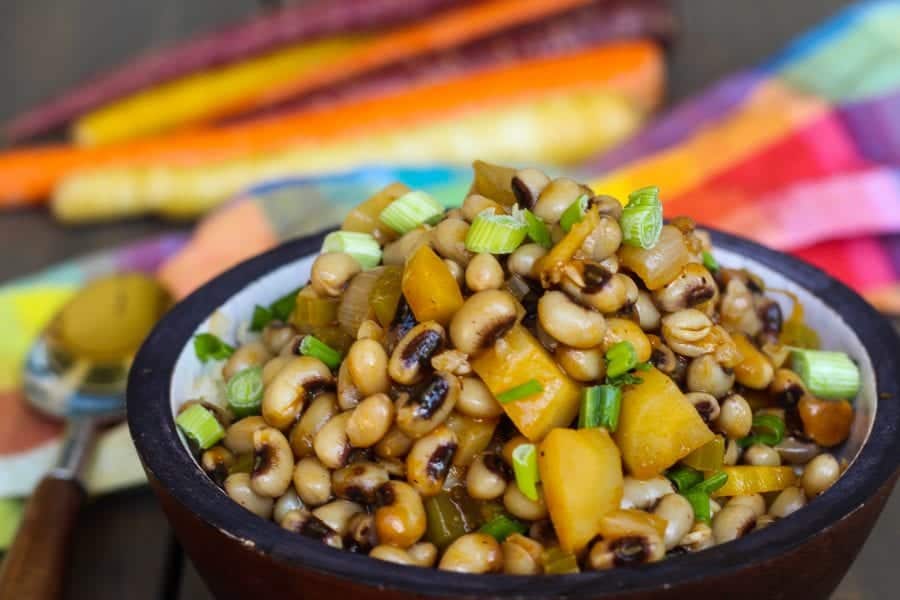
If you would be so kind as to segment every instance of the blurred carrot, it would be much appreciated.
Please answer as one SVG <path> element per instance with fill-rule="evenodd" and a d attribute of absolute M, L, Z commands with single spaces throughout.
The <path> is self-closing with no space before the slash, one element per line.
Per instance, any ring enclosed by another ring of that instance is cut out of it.
<path fill-rule="evenodd" d="M 462 43 L 481 38 L 511 26 L 529 22 L 577 6 L 587 4 L 593 0 L 487 0 L 477 3 L 465 4 L 438 14 L 428 19 L 389 31 L 347 54 L 341 59 L 327 62 L 283 81 L 273 80 L 267 85 L 257 86 L 241 96 L 223 98 L 192 115 L 192 122 L 203 122 L 234 115 L 280 103 L 299 96 L 309 91 L 347 80 L 359 74 L 428 52 L 455 47 Z M 133 118 L 128 106 L 118 103 L 104 109 L 102 118 L 89 115 L 75 123 L 77 140 L 96 144 L 135 138 L 146 132 Z M 172 119 L 167 124 L 169 129 L 188 124 L 186 120 Z"/>
<path fill-rule="evenodd" d="M 651 42 L 622 42 L 559 57 L 536 60 L 486 71 L 470 76 L 413 88 L 389 95 L 209 130 L 202 130 L 93 148 L 56 146 L 13 151 L 0 155 L 0 206 L 13 206 L 36 203 L 49 194 L 58 181 L 76 171 L 108 166 L 131 166 L 157 164 L 186 166 L 213 162 L 281 148 L 304 141 L 327 139 L 336 135 L 375 130 L 447 115 L 474 107 L 503 103 L 513 99 L 581 88 L 602 89 L 615 93 L 638 89 L 649 98 L 659 98 L 662 86 L 662 68 L 660 50 Z"/>
<path fill-rule="evenodd" d="M 334 34 L 346 34 L 390 26 L 416 19 L 460 2 L 454 0 L 313 0 L 251 17 L 228 27 L 198 36 L 187 41 L 156 51 L 146 53 L 120 67 L 77 86 L 64 94 L 17 117 L 8 124 L 5 132 L 9 141 L 19 141 L 51 131 L 88 111 L 142 89 L 203 70 L 237 61 L 290 44 Z"/>
<path fill-rule="evenodd" d="M 276 81 L 310 72 L 339 60 L 368 42 L 368 38 L 360 36 L 343 36 L 299 44 L 211 71 L 188 76 L 138 93 L 89 113 L 77 121 L 73 133 L 75 142 L 86 145 L 105 144 L 161 132 L 207 119 L 219 110 Z"/>

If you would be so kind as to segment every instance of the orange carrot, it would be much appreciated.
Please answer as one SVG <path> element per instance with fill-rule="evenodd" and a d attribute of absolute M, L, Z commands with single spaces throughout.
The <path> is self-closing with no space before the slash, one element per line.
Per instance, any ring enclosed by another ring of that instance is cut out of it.
<path fill-rule="evenodd" d="M 601 88 L 630 97 L 643 106 L 660 97 L 662 64 L 660 48 L 650 42 L 623 42 L 564 56 L 531 61 L 406 90 L 388 96 L 372 98 L 214 129 L 196 130 L 178 134 L 92 148 L 64 146 L 38 147 L 0 154 L 0 207 L 38 203 L 51 192 L 58 181 L 75 171 L 106 166 L 132 166 L 157 164 L 194 165 L 282 148 L 300 142 L 368 131 L 378 131 L 401 124 L 419 122 L 479 107 L 579 88 Z"/>

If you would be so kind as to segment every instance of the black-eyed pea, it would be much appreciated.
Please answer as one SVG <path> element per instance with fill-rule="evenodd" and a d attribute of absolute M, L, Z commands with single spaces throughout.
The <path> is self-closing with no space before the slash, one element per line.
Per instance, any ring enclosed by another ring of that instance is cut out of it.
<path fill-rule="evenodd" d="M 688 366 L 686 376 L 686 383 L 687 389 L 693 392 L 703 392 L 708 393 L 718 398 L 722 398 L 732 389 L 735 379 L 733 371 L 727 370 L 711 355 L 707 354 L 693 359 Z"/>
<path fill-rule="evenodd" d="M 743 358 L 734 368 L 735 377 L 738 383 L 748 388 L 761 390 L 767 388 L 773 380 L 774 374 L 774 368 L 766 356 L 742 333 L 736 333 L 731 336 L 738 350 Z"/>
<path fill-rule="evenodd" d="M 512 468 L 513 463 L 513 459 L 512 457 L 515 450 L 518 446 L 531 443 L 524 435 L 516 435 L 505 442 L 501 450 L 501 456 L 506 464 Z"/>
<path fill-rule="evenodd" d="M 462 286 L 465 282 L 465 271 L 462 266 L 454 260 L 448 259 L 443 259 L 443 263 L 444 262 L 453 278 L 455 279 L 458 285 Z"/>
<path fill-rule="evenodd" d="M 613 196 L 604 194 L 593 195 L 590 201 L 590 205 L 598 210 L 598 214 L 607 216 L 617 221 L 620 221 L 623 211 L 623 206 L 621 202 Z"/>
<path fill-rule="evenodd" d="M 289 487 L 285 493 L 275 501 L 272 517 L 275 522 L 280 524 L 287 513 L 296 510 L 303 510 L 305 506 L 293 487 Z"/>
<path fill-rule="evenodd" d="M 308 406 L 297 423 L 291 430 L 289 440 L 294 455 L 297 459 L 314 455 L 313 443 L 315 436 L 328 421 L 339 412 L 335 395 L 331 393 L 323 393 L 316 397 Z"/>
<path fill-rule="evenodd" d="M 633 308 L 638 323 L 642 330 L 647 331 L 655 331 L 659 329 L 661 322 L 661 315 L 652 298 L 648 292 L 640 290 L 637 295 Z"/>
<path fill-rule="evenodd" d="M 558 223 L 563 212 L 576 200 L 587 192 L 583 186 L 572 179 L 561 177 L 551 181 L 542 190 L 532 209 L 533 213 L 549 224 Z"/>
<path fill-rule="evenodd" d="M 771 382 L 768 389 L 769 393 L 772 394 L 781 406 L 788 407 L 796 406 L 799 401 L 807 392 L 806 388 L 802 380 L 798 374 L 791 370 L 782 368 L 775 371 Z"/>
<path fill-rule="evenodd" d="M 772 502 L 768 512 L 769 515 L 775 518 L 782 518 L 787 517 L 806 505 L 807 499 L 804 490 L 796 486 L 790 486 L 781 491 Z"/>
<path fill-rule="evenodd" d="M 399 457 L 403 457 L 407 454 L 413 443 L 413 439 L 394 425 L 375 446 L 375 452 L 377 456 L 386 459 L 395 459 Z"/>
<path fill-rule="evenodd" d="M 405 565 L 413 566 L 414 562 L 408 553 L 403 549 L 392 546 L 382 544 L 374 547 L 369 552 L 369 557 L 391 563 Z"/>
<path fill-rule="evenodd" d="M 348 532 L 347 537 L 355 546 L 363 551 L 367 551 L 377 544 L 377 538 L 375 528 L 374 515 L 367 513 L 356 513 L 350 519 L 348 525 Z"/>
<path fill-rule="evenodd" d="M 491 453 L 478 455 L 466 472 L 466 488 L 469 496 L 477 500 L 493 500 L 503 495 L 506 490 L 507 483 L 510 478 L 510 469 L 499 455 Z"/>
<path fill-rule="evenodd" d="M 250 482 L 250 474 L 246 473 L 235 473 L 226 478 L 224 486 L 226 492 L 230 498 L 246 509 L 255 514 L 266 519 L 271 517 L 273 510 L 274 502 L 273 498 L 257 494 L 251 487 Z"/>
<path fill-rule="evenodd" d="M 270 355 L 274 356 L 280 354 L 283 348 L 297 333 L 296 329 L 288 323 L 276 320 L 269 323 L 264 327 L 261 336 L 261 340 L 268 350 Z"/>
<path fill-rule="evenodd" d="M 593 348 L 601 343 L 607 330 L 607 323 L 602 314 L 598 312 L 581 306 L 572 301 L 565 293 L 556 290 L 544 293 L 538 302 L 538 319 L 544 331 L 558 341 L 571 347 L 582 349 Z"/>
<path fill-rule="evenodd" d="M 690 392 L 684 395 L 694 406 L 698 413 L 707 425 L 711 424 L 719 417 L 720 411 L 720 406 L 718 400 L 711 394 L 704 392 Z"/>
<path fill-rule="evenodd" d="M 757 518 L 766 513 L 766 504 L 765 500 L 761 494 L 748 494 L 746 495 L 740 495 L 732 497 L 726 504 L 726 507 L 731 506 L 746 506 L 752 509 Z"/>
<path fill-rule="evenodd" d="M 536 203 L 542 191 L 550 182 L 549 177 L 538 169 L 530 168 L 518 170 L 511 180 L 512 189 L 518 205 L 523 208 L 532 209 Z"/>
<path fill-rule="evenodd" d="M 466 221 L 471 222 L 480 214 L 486 211 L 490 211 L 494 214 L 506 214 L 506 209 L 500 204 L 480 194 L 471 194 L 464 199 L 461 209 L 462 216 Z"/>
<path fill-rule="evenodd" d="M 364 504 L 370 504 L 374 502 L 377 489 L 390 478 L 387 471 L 381 464 L 367 461 L 361 461 L 349 465 L 335 471 L 331 475 L 332 489 L 337 497 Z"/>
<path fill-rule="evenodd" d="M 222 446 L 215 446 L 203 452 L 200 463 L 203 469 L 211 479 L 221 486 L 229 474 L 231 468 L 235 461 L 234 454 L 226 448 Z"/>
<path fill-rule="evenodd" d="M 248 416 L 234 423 L 227 428 L 225 436 L 223 440 L 223 445 L 235 455 L 250 453 L 254 451 L 253 438 L 253 433 L 257 430 L 262 429 L 269 426 L 261 416 Z"/>
<path fill-rule="evenodd" d="M 689 552 L 697 552 L 715 545 L 715 541 L 713 535 L 711 527 L 705 523 L 701 522 L 696 522 L 691 529 L 682 539 L 679 544 L 679 547 L 683 548 Z"/>
<path fill-rule="evenodd" d="M 728 542 L 741 537 L 750 532 L 755 526 L 757 517 L 755 512 L 751 507 L 744 505 L 737 505 L 733 506 L 727 506 L 719 511 L 712 519 L 712 533 L 716 544 Z"/>
<path fill-rule="evenodd" d="M 298 333 L 291 337 L 282 347 L 278 356 L 285 357 L 291 357 L 300 355 L 299 347 L 305 335 Z"/>
<path fill-rule="evenodd" d="M 277 373 L 290 361 L 291 356 L 274 356 L 263 365 L 262 374 L 263 385 L 268 386 L 274 378 Z"/>
<path fill-rule="evenodd" d="M 461 378 L 460 392 L 456 405 L 456 410 L 465 415 L 476 418 L 494 418 L 503 414 L 503 408 L 480 378 L 475 375 Z"/>
<path fill-rule="evenodd" d="M 756 466 L 781 466 L 781 460 L 778 451 L 771 447 L 763 444 L 754 444 L 746 448 L 742 456 L 743 462 L 749 465 Z"/>
<path fill-rule="evenodd" d="M 473 354 L 482 349 L 487 348 L 516 324 L 520 318 L 518 303 L 510 293 L 500 290 L 487 290 L 471 295 L 453 316 L 449 328 L 449 336 L 455 348 L 467 354 Z"/>
<path fill-rule="evenodd" d="M 264 365 L 269 359 L 271 355 L 266 346 L 261 342 L 256 341 L 242 345 L 235 350 L 226 362 L 222 370 L 222 376 L 226 381 L 239 372 L 247 368 Z"/>
<path fill-rule="evenodd" d="M 824 453 L 817 456 L 806 465 L 801 476 L 801 484 L 808 498 L 812 498 L 824 492 L 834 484 L 840 476 L 841 469 L 839 462 L 830 454 Z"/>
<path fill-rule="evenodd" d="M 720 405 L 720 413 L 718 418 L 715 422 L 716 428 L 723 433 L 730 439 L 739 439 L 747 436 L 750 432 L 752 425 L 752 420 L 753 416 L 751 407 L 744 397 L 738 394 L 731 394 L 724 399 Z"/>
<path fill-rule="evenodd" d="M 728 439 L 726 442 L 726 446 L 723 460 L 723 464 L 727 466 L 733 466 L 737 464 L 741 457 L 742 451 L 737 441 L 733 439 Z"/>
<path fill-rule="evenodd" d="M 503 556 L 503 572 L 507 574 L 520 575 L 534 575 L 542 572 L 541 556 L 543 551 L 543 545 L 539 542 L 523 535 L 515 533 L 506 538 L 501 545 Z"/>
<path fill-rule="evenodd" d="M 397 410 L 396 424 L 403 433 L 412 438 L 417 439 L 429 433 L 445 421 L 453 409 L 459 396 L 459 382 L 457 376 L 444 372 L 435 372 L 415 394 L 404 394 L 398 403 Z"/>
<path fill-rule="evenodd" d="M 465 376 L 471 374 L 472 370 L 466 354 L 455 349 L 448 349 L 440 352 L 434 355 L 431 360 L 431 368 L 437 371 L 445 371 L 460 376 Z"/>
<path fill-rule="evenodd" d="M 770 514 L 765 514 L 757 518 L 755 526 L 753 531 L 757 531 L 765 528 L 773 523 L 778 519 Z"/>
<path fill-rule="evenodd" d="M 332 498 L 332 480 L 330 471 L 316 458 L 308 457 L 299 461 L 295 466 L 292 477 L 295 490 L 302 501 L 309 506 L 318 506 L 327 502 Z"/>
<path fill-rule="evenodd" d="M 660 499 L 652 513 L 666 520 L 666 528 L 664 538 L 665 550 L 670 550 L 676 547 L 690 530 L 694 523 L 694 513 L 690 502 L 682 495 L 673 493 L 667 495 Z"/>
<path fill-rule="evenodd" d="M 593 263 L 586 263 L 583 276 L 584 284 L 580 289 L 569 280 L 564 281 L 563 289 L 582 303 L 604 314 L 617 312 L 628 304 L 632 294 L 636 300 L 637 289 L 630 277 L 617 273 L 611 273 L 605 269 Z"/>
<path fill-rule="evenodd" d="M 692 358 L 704 355 L 707 351 L 699 342 L 712 332 L 713 323 L 707 315 L 697 309 L 689 308 L 669 314 L 661 319 L 661 328 L 662 336 L 668 346 L 678 353 Z"/>
<path fill-rule="evenodd" d="M 329 368 L 320 360 L 306 356 L 297 356 L 290 359 L 278 372 L 265 389 L 262 401 L 262 416 L 268 424 L 280 430 L 284 430 L 293 425 L 299 416 L 307 399 L 333 383 L 333 377 Z"/>
<path fill-rule="evenodd" d="M 595 228 L 587 237 L 581 246 L 581 250 L 585 257 L 589 259 L 598 261 L 603 260 L 614 254 L 618 249 L 621 244 L 623 235 L 619 223 L 615 218 L 605 215 L 601 215 Z"/>
<path fill-rule="evenodd" d="M 432 245 L 434 240 L 434 230 L 421 226 L 406 233 L 398 239 L 385 245 L 383 251 L 382 260 L 382 264 L 387 266 L 393 265 L 401 266 L 405 264 L 407 258 L 413 254 L 421 247 L 425 245 Z"/>
<path fill-rule="evenodd" d="M 504 284 L 504 275 L 503 268 L 497 259 L 491 253 L 480 253 L 473 257 L 466 268 L 465 275 L 466 286 L 473 292 L 498 289 Z"/>
<path fill-rule="evenodd" d="M 529 521 L 534 521 L 546 518 L 548 515 L 548 510 L 541 489 L 538 488 L 538 498 L 536 501 L 529 498 L 523 493 L 516 484 L 511 484 L 506 486 L 503 496 L 503 502 L 504 506 L 509 513 L 518 518 Z"/>
<path fill-rule="evenodd" d="M 713 277 L 705 267 L 698 263 L 687 263 L 677 277 L 661 288 L 654 291 L 652 295 L 656 305 L 662 312 L 673 313 L 685 309 L 696 307 L 716 297 L 718 293 L 718 288 Z"/>
<path fill-rule="evenodd" d="M 455 432 L 445 426 L 441 425 L 426 435 L 418 439 L 413 445 L 407 457 L 406 463 L 407 469 L 407 480 L 419 494 L 426 497 L 438 494 L 442 489 L 458 446 L 458 440 Z"/>
<path fill-rule="evenodd" d="M 608 349 L 615 344 L 621 342 L 626 341 L 630 343 L 635 351 L 637 362 L 643 362 L 649 360 L 652 354 L 652 347 L 649 339 L 637 323 L 629 319 L 619 318 L 607 318 L 607 328 L 603 340 L 603 348 Z"/>
<path fill-rule="evenodd" d="M 503 555 L 499 543 L 492 536 L 482 533 L 469 533 L 458 538 L 445 550 L 438 567 L 438 569 L 463 573 L 488 573 L 501 571 L 503 564 Z"/>
<path fill-rule="evenodd" d="M 362 393 L 356 386 L 351 378 L 348 361 L 344 360 L 341 364 L 338 370 L 336 390 L 337 394 L 337 405 L 342 410 L 350 410 L 357 406 L 364 397 Z"/>
<path fill-rule="evenodd" d="M 357 331 L 356 339 L 371 339 L 379 342 L 383 340 L 385 333 L 384 329 L 380 324 L 373 320 L 369 319 L 365 319 L 360 325 Z"/>
<path fill-rule="evenodd" d="M 283 529 L 317 540 L 331 547 L 338 549 L 343 549 L 343 542 L 341 536 L 320 519 L 304 509 L 289 512 L 284 516 L 280 524 Z"/>
<path fill-rule="evenodd" d="M 544 257 L 549 251 L 536 243 L 530 243 L 524 244 L 515 250 L 509 257 L 507 261 L 507 267 L 511 273 L 528 278 L 534 278 L 534 266 L 538 260 Z"/>
<path fill-rule="evenodd" d="M 605 570 L 617 567 L 636 565 L 659 561 L 665 556 L 665 545 L 663 539 L 656 533 L 641 531 L 634 534 L 612 539 L 599 539 L 591 546 L 587 556 L 586 563 L 591 570 Z"/>
<path fill-rule="evenodd" d="M 349 282 L 361 269 L 359 262 L 350 254 L 338 252 L 329 252 L 318 255 L 311 268 L 310 283 L 314 291 L 321 296 L 337 297 L 341 294 Z"/>
<path fill-rule="evenodd" d="M 282 496 L 290 486 L 294 465 L 293 455 L 288 439 L 277 429 L 269 427 L 257 430 L 253 433 L 254 453 L 254 465 L 250 483 L 253 491 L 260 495 L 275 498 Z"/>
<path fill-rule="evenodd" d="M 358 448 L 368 448 L 373 446 L 383 439 L 392 426 L 395 413 L 394 404 L 386 394 L 375 394 L 360 402 L 352 411 L 347 423 L 347 436 L 352 446 Z"/>
<path fill-rule="evenodd" d="M 375 524 L 378 538 L 381 543 L 400 548 L 408 548 L 419 540 L 425 532 L 427 523 L 426 513 L 421 497 L 415 489 L 407 483 L 393 480 L 382 485 L 376 493 Z"/>
<path fill-rule="evenodd" d="M 451 260 L 464 267 L 470 261 L 472 254 L 466 247 L 465 240 L 470 226 L 465 220 L 448 218 L 437 224 L 432 234 L 432 241 L 435 249 L 442 258 Z"/>
<path fill-rule="evenodd" d="M 444 328 L 438 323 L 434 321 L 426 321 L 415 326 L 398 342 L 391 355 L 388 365 L 388 373 L 395 382 L 406 385 L 411 385 L 420 381 L 431 369 L 431 358 L 443 349 L 446 343 L 446 336 Z"/>
<path fill-rule="evenodd" d="M 775 448 L 778 452 L 783 463 L 795 465 L 805 465 L 818 455 L 820 451 L 819 446 L 813 442 L 809 441 L 804 441 L 793 436 L 786 436 Z"/>
<path fill-rule="evenodd" d="M 388 356 L 383 346 L 375 340 L 367 339 L 358 340 L 351 346 L 345 359 L 350 377 L 354 385 L 364 397 L 379 393 L 386 393 L 390 387 L 390 381 L 388 375 Z"/>
<path fill-rule="evenodd" d="M 437 559 L 438 551 L 437 547 L 433 544 L 429 542 L 419 542 L 409 547 L 406 551 L 415 565 L 422 567 L 433 567 Z"/>
<path fill-rule="evenodd" d="M 588 383 L 602 380 L 606 371 L 606 363 L 601 348 L 580 349 L 559 345 L 554 352 L 554 357 L 563 370 L 572 378 L 578 381 Z"/>
<path fill-rule="evenodd" d="M 651 334 L 647 336 L 652 348 L 650 361 L 657 369 L 666 374 L 672 376 L 679 370 L 679 361 L 675 354 L 663 341 L 659 336 Z"/>
<path fill-rule="evenodd" d="M 349 533 L 350 521 L 353 516 L 363 512 L 365 508 L 357 503 L 342 499 L 338 499 L 318 507 L 312 511 L 312 514 L 323 522 L 336 532 L 343 537 Z"/>
<path fill-rule="evenodd" d="M 619 508 L 626 509 L 650 510 L 660 499 L 667 495 L 673 494 L 675 490 L 670 480 L 662 476 L 653 477 L 648 479 L 640 479 L 627 475 L 623 480 L 623 493 Z"/>
<path fill-rule="evenodd" d="M 314 437 L 313 446 L 316 456 L 325 466 L 331 469 L 336 469 L 345 465 L 347 461 L 351 448 L 346 431 L 347 423 L 351 415 L 349 411 L 334 416 L 324 425 Z"/>

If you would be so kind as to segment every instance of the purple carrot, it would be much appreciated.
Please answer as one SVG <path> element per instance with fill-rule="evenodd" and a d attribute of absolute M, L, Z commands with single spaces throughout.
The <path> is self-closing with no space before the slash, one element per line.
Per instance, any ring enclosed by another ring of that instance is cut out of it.
<path fill-rule="evenodd" d="M 15 118 L 7 124 L 5 134 L 11 143 L 49 132 L 97 107 L 145 88 L 206 69 L 244 59 L 285 45 L 323 36 L 385 27 L 419 18 L 427 14 L 469 0 L 316 0 L 254 16 L 225 28 L 207 33 L 179 44 L 141 55 L 129 63 L 77 86 L 69 91 Z"/>
<path fill-rule="evenodd" d="M 675 19 L 664 0 L 609 0 L 581 7 L 546 20 L 513 28 L 486 39 L 476 40 L 451 51 L 433 53 L 388 66 L 306 95 L 301 98 L 239 117 L 239 121 L 264 116 L 269 116 L 361 98 L 382 95 L 399 89 L 455 77 L 474 71 L 535 58 L 551 57 L 617 40 L 650 37 L 669 42 L 675 30 Z"/>

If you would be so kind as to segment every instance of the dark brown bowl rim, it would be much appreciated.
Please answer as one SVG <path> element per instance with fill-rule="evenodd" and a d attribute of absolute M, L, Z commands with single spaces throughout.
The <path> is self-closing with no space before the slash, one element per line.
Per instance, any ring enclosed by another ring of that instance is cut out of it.
<path fill-rule="evenodd" d="M 284 264 L 317 252 L 327 231 L 291 241 L 240 264 L 204 285 L 178 304 L 159 322 L 136 356 L 128 381 L 127 413 L 130 432 L 146 470 L 186 509 L 227 536 L 252 542 L 256 550 L 276 561 L 374 587 L 437 596 L 547 597 L 587 595 L 591 598 L 672 586 L 710 576 L 720 576 L 773 559 L 797 547 L 862 506 L 896 472 L 900 455 L 900 342 L 891 325 L 856 293 L 814 266 L 731 234 L 712 231 L 715 245 L 749 257 L 799 283 L 838 313 L 855 331 L 871 357 L 879 397 L 875 420 L 870 435 L 853 464 L 835 485 L 812 505 L 776 525 L 709 551 L 675 557 L 653 565 L 560 576 L 465 575 L 375 561 L 358 554 L 330 549 L 315 541 L 283 530 L 275 523 L 251 515 L 232 501 L 203 473 L 181 444 L 170 411 L 170 379 L 179 354 L 200 324 L 224 302 L 252 282 Z"/>

